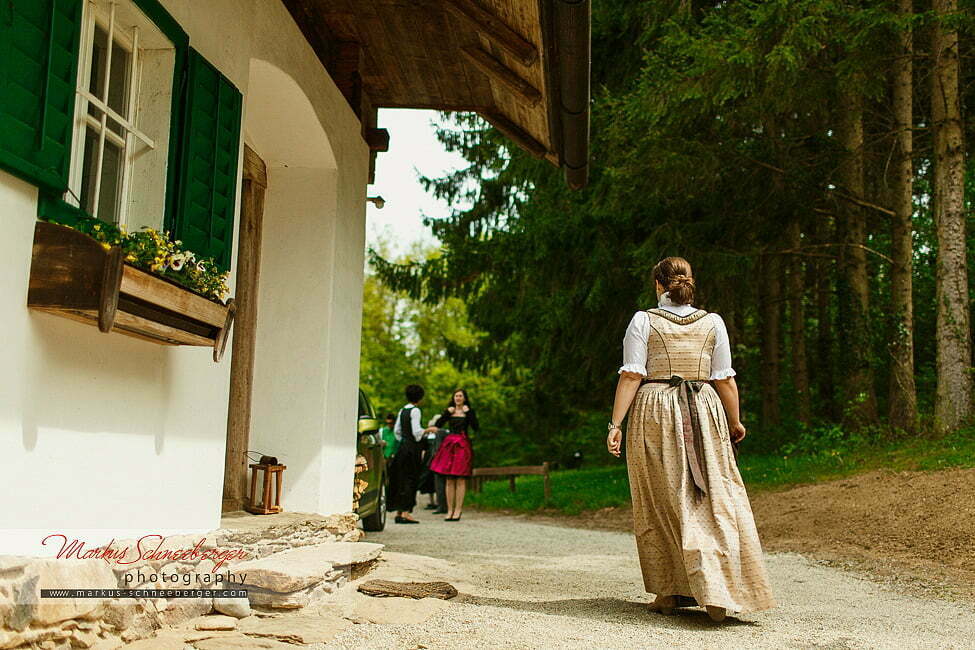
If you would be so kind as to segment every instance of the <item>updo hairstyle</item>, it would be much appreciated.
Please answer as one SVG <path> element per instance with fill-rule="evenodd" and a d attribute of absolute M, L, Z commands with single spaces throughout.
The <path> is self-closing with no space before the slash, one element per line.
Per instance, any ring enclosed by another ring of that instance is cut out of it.
<path fill-rule="evenodd" d="M 693 278 L 690 264 L 683 257 L 667 257 L 656 264 L 653 270 L 653 277 L 668 293 L 671 301 L 680 305 L 693 303 L 694 297 L 695 283 Z"/>

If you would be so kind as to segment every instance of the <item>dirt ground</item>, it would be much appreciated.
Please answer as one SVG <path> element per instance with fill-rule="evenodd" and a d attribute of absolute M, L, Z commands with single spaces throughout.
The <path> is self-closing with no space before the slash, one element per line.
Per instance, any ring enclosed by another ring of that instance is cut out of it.
<path fill-rule="evenodd" d="M 875 471 L 840 480 L 751 495 L 751 500 L 764 547 L 770 551 L 794 551 L 845 568 L 865 571 L 929 593 L 975 599 L 975 469 L 932 472 L 903 472 Z M 631 509 L 627 507 L 606 509 L 574 517 L 532 515 L 532 519 L 589 529 L 631 531 Z"/>
<path fill-rule="evenodd" d="M 713 624 L 701 608 L 681 609 L 673 617 L 651 613 L 646 606 L 652 597 L 644 591 L 627 509 L 612 509 L 574 518 L 467 511 L 459 523 L 418 510 L 419 526 L 388 525 L 384 532 L 368 534 L 368 541 L 387 545 L 373 571 L 356 579 L 310 611 L 263 613 L 240 620 L 235 631 L 212 631 L 193 621 L 137 645 L 148 650 L 184 649 L 233 650 L 305 647 L 309 650 L 395 650 L 490 648 L 521 650 L 577 648 L 702 648 L 890 650 L 974 647 L 975 548 L 975 470 L 934 473 L 872 473 L 833 482 L 753 495 L 753 504 L 767 550 L 766 558 L 776 604 L 772 610 L 730 616 L 724 624 Z M 460 593 L 450 600 L 370 597 L 356 591 L 361 582 L 372 579 L 450 582 Z"/>
<path fill-rule="evenodd" d="M 723 624 L 713 624 L 701 608 L 689 608 L 669 617 L 651 613 L 646 606 L 652 597 L 644 592 L 633 536 L 619 531 L 582 530 L 499 514 L 468 511 L 461 522 L 444 522 L 442 518 L 420 510 L 418 527 L 392 524 L 382 533 L 370 533 L 367 540 L 387 545 L 381 564 L 364 579 L 447 581 L 456 587 L 460 595 L 449 601 L 392 598 L 370 599 L 354 592 L 355 582 L 336 596 L 334 610 L 352 622 L 321 649 L 388 650 L 502 648 L 518 650 L 616 648 L 784 649 L 903 650 L 910 648 L 971 648 L 975 633 L 971 603 L 911 592 L 896 581 L 857 574 L 795 553 L 771 552 L 766 557 L 777 607 L 766 611 L 732 616 Z"/>

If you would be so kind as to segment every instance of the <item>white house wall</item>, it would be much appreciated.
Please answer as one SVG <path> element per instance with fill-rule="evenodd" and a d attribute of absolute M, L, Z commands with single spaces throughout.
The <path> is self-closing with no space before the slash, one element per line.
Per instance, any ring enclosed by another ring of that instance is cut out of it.
<path fill-rule="evenodd" d="M 191 43 L 243 91 L 247 140 L 270 165 L 256 367 L 253 448 L 265 449 L 285 462 L 285 509 L 329 513 L 350 509 L 355 426 L 368 150 L 360 135 L 360 124 L 279 0 L 161 0 L 189 35 Z M 52 532 L 81 535 L 92 541 L 154 533 L 207 530 L 219 526 L 231 358 L 214 365 L 207 349 L 159 346 L 25 309 L 37 197 L 36 188 L 0 170 L 0 216 L 6 229 L 0 243 L 0 328 L 4 336 L 0 364 L 0 455 L 5 461 L 8 495 L 1 515 L 0 553 L 49 554 L 38 539 Z M 291 78 L 320 122 L 321 131 L 301 140 L 314 144 L 314 151 L 267 144 L 281 125 L 248 116 L 248 84 L 255 67 L 267 64 Z"/>

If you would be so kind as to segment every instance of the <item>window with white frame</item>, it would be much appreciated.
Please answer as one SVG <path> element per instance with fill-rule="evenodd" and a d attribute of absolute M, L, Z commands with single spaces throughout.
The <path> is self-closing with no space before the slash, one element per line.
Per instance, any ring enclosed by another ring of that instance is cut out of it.
<path fill-rule="evenodd" d="M 75 117 L 73 156 L 67 200 L 99 219 L 134 229 L 144 226 L 161 228 L 165 212 L 175 51 L 174 45 L 131 0 L 85 0 Z"/>

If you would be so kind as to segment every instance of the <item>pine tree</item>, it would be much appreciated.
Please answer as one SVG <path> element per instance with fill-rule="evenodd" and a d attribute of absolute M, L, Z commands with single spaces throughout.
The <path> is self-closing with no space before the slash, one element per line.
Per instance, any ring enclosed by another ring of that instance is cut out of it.
<path fill-rule="evenodd" d="M 891 309 L 893 316 L 893 328 L 889 345 L 892 362 L 888 401 L 889 424 L 894 428 L 909 431 L 915 430 L 918 418 L 914 363 L 913 278 L 913 143 L 913 29 L 910 19 L 914 16 L 913 0 L 898 0 L 898 11 L 901 18 L 907 19 L 898 33 L 898 56 L 893 67 L 893 112 L 896 143 L 895 158 L 892 168 L 892 205 L 894 214 L 891 218 Z"/>
<path fill-rule="evenodd" d="M 973 391 L 971 370 L 972 360 L 970 335 L 964 192 L 965 162 L 959 86 L 960 67 L 958 31 L 947 24 L 957 11 L 957 0 L 933 0 L 933 8 L 937 18 L 932 29 L 932 66 L 931 113 L 934 144 L 934 203 L 937 243 L 936 299 L 937 303 L 937 387 L 935 405 L 935 423 L 940 431 L 950 431 L 971 418 Z"/>

